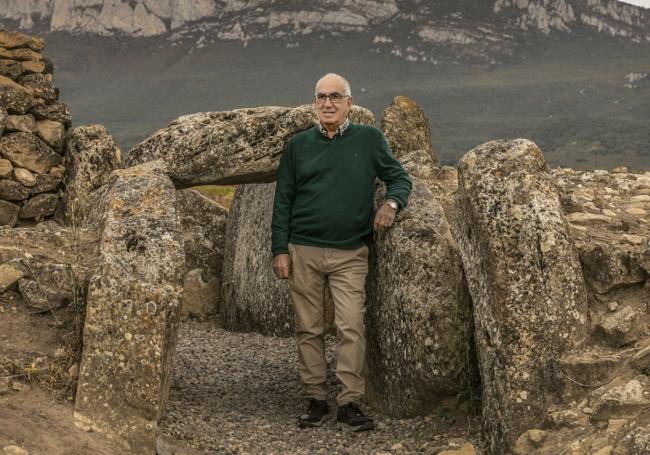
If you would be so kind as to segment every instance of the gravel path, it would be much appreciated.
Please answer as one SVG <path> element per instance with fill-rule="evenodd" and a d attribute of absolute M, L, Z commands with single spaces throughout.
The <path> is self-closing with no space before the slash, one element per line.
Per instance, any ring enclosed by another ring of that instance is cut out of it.
<path fill-rule="evenodd" d="M 463 437 L 476 445 L 478 426 L 475 419 L 467 419 L 451 426 L 442 419 L 429 416 L 410 419 L 392 419 L 372 411 L 367 405 L 363 407 L 373 415 L 378 427 L 375 431 L 356 434 L 336 430 L 335 411 L 331 411 L 329 420 L 319 429 L 298 429 L 295 418 L 305 410 L 306 402 L 301 397 L 298 376 L 297 353 L 293 339 L 269 337 L 251 333 L 232 333 L 217 327 L 214 321 L 201 322 L 189 320 L 181 323 L 169 402 L 161 422 L 161 432 L 170 442 L 191 447 L 208 454 L 401 454 L 415 453 L 434 454 L 445 448 L 457 447 Z M 327 342 L 329 404 L 335 410 L 335 397 L 338 387 L 334 373 L 334 338 L 328 337 Z"/>

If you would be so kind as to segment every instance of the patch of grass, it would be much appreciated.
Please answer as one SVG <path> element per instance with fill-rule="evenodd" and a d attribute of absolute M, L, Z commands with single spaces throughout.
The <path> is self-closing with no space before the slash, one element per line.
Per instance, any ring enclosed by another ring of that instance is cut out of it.
<path fill-rule="evenodd" d="M 192 188 L 199 191 L 211 199 L 215 201 L 227 209 L 230 209 L 236 188 L 236 186 L 229 186 L 207 185 L 202 186 L 197 186 Z"/>

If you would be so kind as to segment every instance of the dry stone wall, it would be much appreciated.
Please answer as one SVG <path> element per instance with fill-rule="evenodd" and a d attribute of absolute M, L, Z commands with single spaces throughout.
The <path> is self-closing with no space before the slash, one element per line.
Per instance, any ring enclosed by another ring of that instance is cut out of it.
<path fill-rule="evenodd" d="M 20 219 L 31 220 L 41 220 L 54 214 L 60 202 L 60 185 L 63 175 L 63 147 L 66 134 L 71 124 L 71 115 L 66 105 L 58 101 L 59 92 L 53 83 L 53 65 L 43 57 L 44 43 L 42 39 L 0 30 L 0 225 L 15 226 Z"/>

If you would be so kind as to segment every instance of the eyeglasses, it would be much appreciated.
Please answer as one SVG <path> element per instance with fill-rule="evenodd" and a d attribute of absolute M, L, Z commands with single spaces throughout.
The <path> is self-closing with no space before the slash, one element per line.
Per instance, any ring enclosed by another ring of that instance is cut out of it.
<path fill-rule="evenodd" d="M 332 104 L 340 104 L 344 97 L 348 97 L 350 95 L 342 95 L 338 93 L 333 93 L 328 95 L 323 93 L 319 93 L 315 95 L 315 101 L 317 105 L 324 105 L 328 97 Z"/>

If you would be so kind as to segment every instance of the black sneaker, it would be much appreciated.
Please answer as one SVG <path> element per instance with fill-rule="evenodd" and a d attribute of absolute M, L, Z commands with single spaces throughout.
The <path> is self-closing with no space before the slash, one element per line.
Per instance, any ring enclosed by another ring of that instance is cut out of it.
<path fill-rule="evenodd" d="M 298 417 L 298 423 L 300 428 L 315 427 L 319 427 L 321 426 L 330 410 L 326 401 L 314 399 L 310 399 L 307 413 Z"/>
<path fill-rule="evenodd" d="M 343 406 L 338 407 L 337 417 L 338 427 L 340 429 L 347 429 L 351 431 L 356 432 L 371 430 L 375 428 L 373 420 L 362 412 L 358 404 L 354 402 L 351 402 Z"/>

